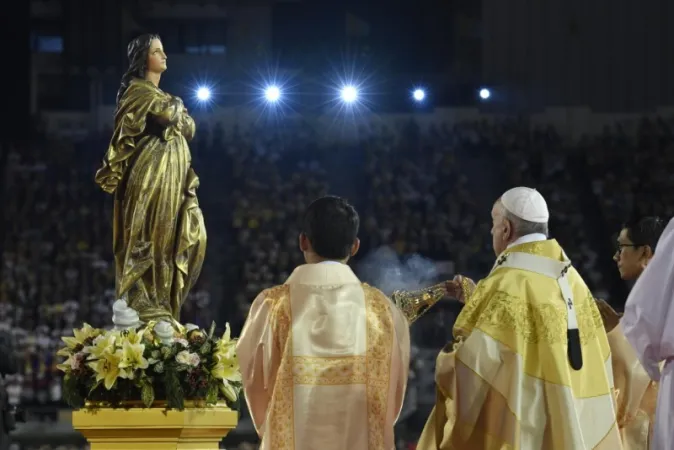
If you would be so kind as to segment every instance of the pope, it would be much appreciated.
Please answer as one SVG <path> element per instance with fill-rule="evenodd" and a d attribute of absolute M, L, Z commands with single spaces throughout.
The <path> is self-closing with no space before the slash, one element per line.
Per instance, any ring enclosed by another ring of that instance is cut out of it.
<path fill-rule="evenodd" d="M 492 240 L 497 259 L 491 273 L 475 286 L 470 280 L 460 278 L 465 305 L 454 326 L 455 344 L 439 353 L 436 366 L 436 404 L 426 424 L 418 446 L 422 450 L 470 449 L 475 450 L 509 449 L 520 450 L 620 450 L 622 446 L 616 422 L 610 347 L 599 310 L 590 291 L 556 240 L 548 238 L 548 209 L 544 197 L 534 189 L 518 187 L 505 192 L 492 207 Z"/>

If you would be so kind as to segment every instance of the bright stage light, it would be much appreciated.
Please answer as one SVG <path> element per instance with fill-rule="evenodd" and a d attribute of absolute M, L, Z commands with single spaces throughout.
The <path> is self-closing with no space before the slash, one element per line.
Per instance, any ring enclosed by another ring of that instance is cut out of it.
<path fill-rule="evenodd" d="M 341 93 L 341 97 L 343 101 L 347 103 L 351 103 L 355 102 L 358 98 L 358 90 L 353 86 L 349 85 L 342 88 Z"/>
<path fill-rule="evenodd" d="M 268 102 L 275 102 L 279 100 L 281 95 L 281 91 L 280 90 L 277 86 L 273 85 L 265 89 L 265 97 Z"/>
<path fill-rule="evenodd" d="M 485 100 L 489 99 L 491 95 L 490 90 L 486 88 L 482 88 L 479 92 L 479 95 L 481 99 Z"/>
<path fill-rule="evenodd" d="M 413 99 L 419 102 L 424 100 L 425 96 L 425 91 L 422 89 L 415 89 L 413 92 Z"/>
<path fill-rule="evenodd" d="M 199 87 L 197 91 L 197 96 L 198 100 L 202 101 L 206 101 L 210 99 L 211 95 L 211 90 L 206 87 Z"/>

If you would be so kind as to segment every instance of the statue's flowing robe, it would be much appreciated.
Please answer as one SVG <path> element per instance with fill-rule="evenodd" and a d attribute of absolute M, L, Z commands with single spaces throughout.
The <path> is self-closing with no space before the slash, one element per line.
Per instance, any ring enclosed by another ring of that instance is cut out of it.
<path fill-rule="evenodd" d="M 199 180 L 192 168 L 188 140 L 192 139 L 195 129 L 194 121 L 183 108 L 180 100 L 165 93 L 146 80 L 134 79 L 122 97 L 115 116 L 115 129 L 101 169 L 96 173 L 96 181 L 107 193 L 114 193 L 113 249 L 116 267 L 116 289 L 118 298 L 125 298 L 130 306 L 139 312 L 140 318 L 145 321 L 156 319 L 179 320 L 180 309 L 190 288 L 195 284 L 202 267 L 206 245 L 206 233 L 202 214 L 196 196 Z"/>

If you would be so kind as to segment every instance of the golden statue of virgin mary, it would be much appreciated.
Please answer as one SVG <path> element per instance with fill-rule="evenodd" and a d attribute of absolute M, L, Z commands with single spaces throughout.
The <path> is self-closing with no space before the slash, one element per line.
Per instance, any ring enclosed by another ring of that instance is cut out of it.
<path fill-rule="evenodd" d="M 117 298 L 125 299 L 130 307 L 136 310 L 143 321 L 164 320 L 176 323 L 180 320 L 180 311 L 188 293 L 200 274 L 206 250 L 206 232 L 202 213 L 195 194 L 200 181 L 191 167 L 191 156 L 188 144 L 195 132 L 195 124 L 180 99 L 163 92 L 159 87 L 160 76 L 166 69 L 166 56 L 159 36 L 146 34 L 134 39 L 128 46 L 129 68 L 122 78 L 117 100 L 114 132 L 101 169 L 96 174 L 95 181 L 103 190 L 114 195 L 113 247 L 115 260 Z"/>

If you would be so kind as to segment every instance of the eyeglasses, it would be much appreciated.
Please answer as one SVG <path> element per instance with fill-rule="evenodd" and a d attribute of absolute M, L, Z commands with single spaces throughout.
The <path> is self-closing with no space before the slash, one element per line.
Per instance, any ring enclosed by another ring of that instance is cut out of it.
<path fill-rule="evenodd" d="M 621 253 L 624 248 L 629 248 L 627 247 L 635 248 L 643 246 L 642 244 L 623 244 L 620 243 L 616 244 L 616 251 L 617 253 Z"/>

